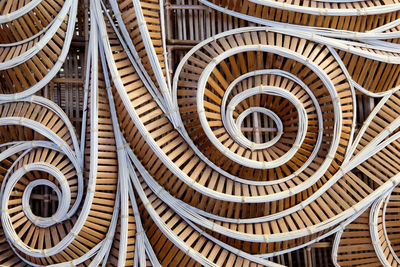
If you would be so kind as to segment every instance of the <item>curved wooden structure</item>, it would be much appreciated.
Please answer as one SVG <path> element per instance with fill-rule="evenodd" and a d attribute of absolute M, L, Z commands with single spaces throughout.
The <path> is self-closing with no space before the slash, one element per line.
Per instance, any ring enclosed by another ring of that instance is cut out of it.
<path fill-rule="evenodd" d="M 398 185 L 400 181 L 400 112 L 400 83 L 399 22 L 400 2 L 328 0 L 298 2 L 267 0 L 180 0 L 163 2 L 159 0 L 112 0 L 96 1 L 58 0 L 0 1 L 0 199 L 1 211 L 0 266 L 302 266 L 304 260 L 308 267 L 319 260 L 319 266 L 329 266 L 326 257 L 297 259 L 291 256 L 306 247 L 309 251 L 333 237 L 331 264 L 337 266 L 399 266 Z M 80 81 L 65 75 L 78 60 L 86 80 Z M 69 84 L 74 84 L 83 90 L 62 97 L 60 91 L 72 89 Z M 80 117 L 78 134 L 67 114 Z M 90 18 L 81 19 L 84 8 L 90 9 Z M 366 99 L 371 99 L 369 110 L 363 109 Z M 83 38 L 81 27 L 91 34 Z M 52 92 L 56 83 L 66 83 Z"/>

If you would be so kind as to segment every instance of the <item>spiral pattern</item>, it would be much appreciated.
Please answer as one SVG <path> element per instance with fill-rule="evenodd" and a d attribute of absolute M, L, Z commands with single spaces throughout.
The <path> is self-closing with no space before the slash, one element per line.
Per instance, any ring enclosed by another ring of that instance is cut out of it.
<path fill-rule="evenodd" d="M 58 104 L 48 99 L 47 86 L 54 77 L 62 79 L 74 56 L 68 52 L 73 39 L 79 43 L 77 17 L 83 4 L 75 0 L 0 1 L 0 191 L 1 221 L 0 238 L 0 266 L 168 266 L 282 266 L 280 260 L 294 251 L 334 235 L 332 258 L 335 265 L 352 266 L 395 266 L 399 265 L 397 213 L 400 153 L 399 149 L 400 99 L 398 74 L 400 70 L 398 22 L 399 3 L 369 2 L 344 0 L 299 2 L 264 0 L 201 0 L 197 9 L 215 15 L 219 29 L 205 38 L 192 39 L 208 31 L 198 21 L 191 25 L 191 19 L 169 2 L 146 0 L 89 0 L 89 37 L 85 61 L 83 90 L 76 98 L 82 97 L 81 109 L 76 111 L 81 117 L 79 135 L 62 107 L 70 104 L 61 99 Z M 52 209 L 49 216 L 37 212 L 32 200 L 40 189 L 45 188 Z M 367 114 L 358 115 L 360 98 L 367 96 L 376 99 L 375 107 Z M 188 44 L 196 44 L 188 52 L 173 52 L 176 42 L 186 49 Z M 176 29 L 169 27 L 171 22 L 178 23 Z M 225 18 L 233 22 L 222 25 Z M 171 38 L 177 30 L 178 40 Z M 186 26 L 191 32 L 185 35 Z"/>
<path fill-rule="evenodd" d="M 1 188 L 1 197 L 2 211 L 1 220 L 3 233 L 16 253 L 22 256 L 26 262 L 30 262 L 30 257 L 52 256 L 59 246 L 63 246 L 69 237 L 64 231 L 60 232 L 56 224 L 70 222 L 81 204 L 83 196 L 83 183 L 82 160 L 80 156 L 80 150 L 75 133 L 71 124 L 61 109 L 48 100 L 38 97 L 32 96 L 29 100 L 10 102 L 4 101 L 0 104 L 3 116 L 0 123 L 3 141 L 1 149 L 1 161 L 5 170 Z M 57 196 L 58 205 L 54 214 L 50 217 L 41 217 L 32 213 L 30 202 L 32 191 L 36 186 L 46 186 L 54 190 Z M 30 238 L 34 235 L 35 229 L 47 229 L 41 232 L 39 242 L 31 242 Z M 49 240 L 55 237 L 60 238 L 59 242 L 44 245 L 44 240 Z M 35 261 L 31 264 L 39 263 Z"/>
<path fill-rule="evenodd" d="M 305 175 L 310 176 L 315 181 L 323 175 L 332 161 L 340 142 L 345 150 L 348 140 L 339 136 L 341 131 L 350 133 L 352 114 L 351 106 L 352 97 L 349 85 L 344 84 L 341 91 L 337 91 L 332 81 L 343 74 L 337 65 L 335 76 L 329 77 L 327 73 L 334 71 L 329 68 L 326 73 L 322 67 L 304 56 L 309 51 L 300 49 L 296 51 L 269 44 L 286 37 L 287 42 L 297 42 L 296 38 L 272 32 L 268 33 L 261 28 L 254 28 L 242 33 L 218 36 L 202 43 L 202 47 L 187 54 L 178 68 L 174 84 L 183 123 L 189 135 L 199 150 L 211 161 L 218 158 L 217 168 L 230 172 L 230 176 L 246 179 L 240 176 L 238 165 L 248 168 L 249 172 L 261 170 L 257 175 L 252 175 L 251 179 L 262 182 L 257 184 L 274 184 Z M 273 139 L 274 143 L 267 146 L 247 139 L 240 130 L 241 121 L 250 113 L 257 113 L 256 109 L 262 112 L 271 111 L 266 114 L 274 114 L 270 119 L 283 123 L 280 131 L 277 122 L 278 132 Z M 303 47 L 315 46 L 316 54 L 323 53 L 317 60 L 318 64 L 332 57 L 328 51 L 310 42 Z M 227 48 L 223 46 L 231 37 L 244 46 Z M 205 66 L 201 73 L 196 73 L 193 64 Z M 313 79 L 303 82 L 302 75 L 314 75 Z M 317 168 L 312 168 L 313 161 L 325 161 Z M 321 146 L 323 139 L 332 145 L 328 148 Z M 240 67 L 243 62 L 247 63 L 245 67 Z M 194 96 L 193 87 L 198 89 Z M 347 107 L 343 112 L 343 102 Z M 324 105 L 324 115 L 320 107 Z M 344 118 L 348 119 L 347 123 L 343 123 Z M 339 78 L 337 83 L 344 83 Z M 318 85 L 310 88 L 313 83 Z M 292 66 L 280 69 L 291 64 Z"/>

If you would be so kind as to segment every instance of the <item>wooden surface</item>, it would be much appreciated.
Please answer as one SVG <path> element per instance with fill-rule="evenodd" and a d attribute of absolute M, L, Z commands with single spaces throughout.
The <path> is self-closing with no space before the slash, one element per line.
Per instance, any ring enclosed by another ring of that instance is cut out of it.
<path fill-rule="evenodd" d="M 23 266 L 61 264 L 81 266 L 203 266 L 399 266 L 398 210 L 400 98 L 399 87 L 400 56 L 397 50 L 399 5 L 397 1 L 376 1 L 339 3 L 315 1 L 169 0 L 162 2 L 151 0 L 79 1 L 41 0 L 21 15 L 17 13 L 32 5 L 34 1 L 0 1 L 0 51 L 0 169 L 1 193 L 0 266 Z M 73 215 L 54 220 L 57 210 L 63 203 L 56 191 L 66 193 L 64 185 L 69 188 L 68 210 L 74 209 Z M 52 25 L 59 20 L 61 24 L 46 44 L 33 54 L 26 53 L 41 41 Z M 65 42 L 73 4 L 79 5 L 71 43 Z M 228 123 L 237 121 L 244 112 L 249 112 L 233 134 Z M 278 122 L 256 108 L 272 111 L 282 123 L 282 134 L 278 129 Z M 44 86 L 22 97 L 47 75 L 49 79 Z M 72 5 L 64 19 L 57 16 L 65 4 Z M 24 195 L 35 182 L 41 183 L 34 188 L 27 204 Z M 254 148 L 277 138 L 271 146 Z M 239 96 L 246 96 L 233 106 L 229 105 Z M 49 226 L 38 226 L 40 220 L 48 221 Z M 61 60 L 63 49 L 68 49 L 68 55 Z M 43 179 L 50 182 L 54 187 L 39 182 Z M 14 60 L 22 60 L 14 65 L 6 65 Z"/>

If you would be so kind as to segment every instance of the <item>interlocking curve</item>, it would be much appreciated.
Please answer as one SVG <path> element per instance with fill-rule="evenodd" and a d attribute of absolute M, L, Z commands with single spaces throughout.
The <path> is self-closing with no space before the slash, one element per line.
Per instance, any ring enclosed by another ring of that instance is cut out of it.
<path fill-rule="evenodd" d="M 282 266 L 275 256 L 284 255 L 334 235 L 332 262 L 337 266 L 399 266 L 398 207 L 400 159 L 400 104 L 399 3 L 395 1 L 320 0 L 305 1 L 243 0 L 199 0 L 198 9 L 212 10 L 246 27 L 226 28 L 197 42 L 172 64 L 168 26 L 174 18 L 166 21 L 165 9 L 171 5 L 160 0 L 89 0 L 90 37 L 87 43 L 82 94 L 81 133 L 77 132 L 65 111 L 42 92 L 64 68 L 77 30 L 78 0 L 0 0 L 0 200 L 1 207 L 0 266 L 168 266 Z M 49 216 L 38 215 L 32 204 L 33 195 L 40 186 L 52 193 L 53 213 Z M 361 121 L 358 109 L 360 95 L 373 99 L 375 107 Z M 185 25 L 193 32 L 199 30 L 190 25 Z"/>

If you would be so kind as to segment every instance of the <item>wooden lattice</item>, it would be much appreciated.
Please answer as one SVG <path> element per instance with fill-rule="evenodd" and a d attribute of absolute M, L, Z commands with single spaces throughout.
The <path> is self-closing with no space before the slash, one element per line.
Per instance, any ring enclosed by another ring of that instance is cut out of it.
<path fill-rule="evenodd" d="M 350 266 L 400 266 L 400 190 L 400 74 L 400 5 L 398 1 L 319 0 L 303 1 L 249 0 L 79 0 L 0 0 L 0 194 L 1 216 L 0 239 L 0 266 Z"/>

